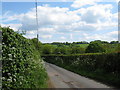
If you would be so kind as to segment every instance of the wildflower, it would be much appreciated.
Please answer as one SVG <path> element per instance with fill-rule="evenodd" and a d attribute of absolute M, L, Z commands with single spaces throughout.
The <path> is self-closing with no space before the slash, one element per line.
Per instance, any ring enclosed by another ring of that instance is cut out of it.
<path fill-rule="evenodd" d="M 9 58 L 12 58 L 12 55 L 10 54 L 8 54 Z"/>
<path fill-rule="evenodd" d="M 13 80 L 16 82 L 16 81 L 15 77 Z"/>
<path fill-rule="evenodd" d="M 2 77 L 3 80 L 5 80 L 5 77 Z"/>
<path fill-rule="evenodd" d="M 8 73 L 9 76 L 12 74 Z"/>
<path fill-rule="evenodd" d="M 12 82 L 12 79 L 8 79 L 7 81 Z"/>
<path fill-rule="evenodd" d="M 15 49 L 15 47 L 12 47 L 12 49 Z"/>
<path fill-rule="evenodd" d="M 23 82 L 20 82 L 20 86 L 22 83 Z"/>

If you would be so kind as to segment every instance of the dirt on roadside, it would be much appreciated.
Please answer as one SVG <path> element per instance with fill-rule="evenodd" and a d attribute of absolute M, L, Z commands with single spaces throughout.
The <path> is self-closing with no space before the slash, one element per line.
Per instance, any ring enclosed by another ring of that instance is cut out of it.
<path fill-rule="evenodd" d="M 49 77 L 47 84 L 48 82 L 48 88 L 55 88 L 50 79 Z"/>

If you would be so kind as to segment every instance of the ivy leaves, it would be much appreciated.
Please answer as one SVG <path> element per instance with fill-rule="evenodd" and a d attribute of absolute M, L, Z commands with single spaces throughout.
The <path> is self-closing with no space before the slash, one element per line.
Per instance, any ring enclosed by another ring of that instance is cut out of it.
<path fill-rule="evenodd" d="M 7 89 L 12 88 L 30 88 L 32 87 L 37 88 L 34 86 L 38 86 L 39 88 L 45 84 L 44 78 L 47 78 L 47 74 L 45 74 L 45 70 L 43 70 L 41 62 L 39 53 L 36 49 L 34 45 L 31 40 L 27 39 L 20 34 L 17 33 L 12 30 L 13 29 L 7 28 L 2 28 L 2 60 L 2 76 L 3 76 L 2 80 L 3 88 Z M 43 73 L 43 78 L 40 78 L 40 76 L 39 75 L 35 77 L 35 74 L 37 70 L 37 74 Z M 43 81 L 43 84 L 39 83 L 39 80 Z M 38 79 L 39 77 L 40 79 Z"/>

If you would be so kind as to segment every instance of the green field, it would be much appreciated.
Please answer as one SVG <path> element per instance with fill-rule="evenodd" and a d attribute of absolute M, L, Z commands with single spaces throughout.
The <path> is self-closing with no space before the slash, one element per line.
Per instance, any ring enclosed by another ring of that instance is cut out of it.
<path fill-rule="evenodd" d="M 79 44 L 75 46 L 80 46 L 82 48 L 87 48 L 89 44 Z"/>

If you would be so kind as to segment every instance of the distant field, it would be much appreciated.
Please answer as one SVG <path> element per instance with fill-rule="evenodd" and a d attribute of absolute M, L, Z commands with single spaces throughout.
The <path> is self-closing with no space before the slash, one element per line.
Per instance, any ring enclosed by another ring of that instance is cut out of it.
<path fill-rule="evenodd" d="M 79 44 L 76 46 L 80 46 L 82 48 L 87 48 L 89 44 Z"/>
<path fill-rule="evenodd" d="M 75 44 L 75 46 L 80 46 L 82 48 L 87 48 L 89 44 Z M 57 47 L 57 45 L 52 45 L 53 47 Z M 65 45 L 66 46 L 70 47 L 69 46 L 69 45 Z M 64 46 L 64 45 L 63 45 L 63 46 Z"/>

